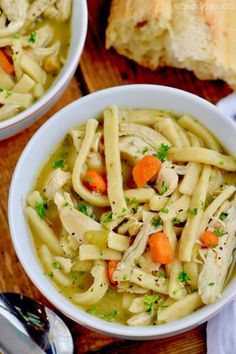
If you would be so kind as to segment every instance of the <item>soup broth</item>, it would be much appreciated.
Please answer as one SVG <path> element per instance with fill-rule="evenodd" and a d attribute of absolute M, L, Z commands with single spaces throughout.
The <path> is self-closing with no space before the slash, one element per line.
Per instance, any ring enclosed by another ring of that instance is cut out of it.
<path fill-rule="evenodd" d="M 227 281 L 235 243 L 236 199 L 235 195 L 236 173 L 236 161 L 224 149 L 213 135 L 193 117 L 179 116 L 167 111 L 137 109 L 120 111 L 115 105 L 108 108 L 98 120 L 90 119 L 86 124 L 71 130 L 45 163 L 32 190 L 27 197 L 26 215 L 31 229 L 35 245 L 44 273 L 62 294 L 85 311 L 106 321 L 113 321 L 133 326 L 152 325 L 169 322 L 190 314 L 199 308 L 217 301 Z"/>

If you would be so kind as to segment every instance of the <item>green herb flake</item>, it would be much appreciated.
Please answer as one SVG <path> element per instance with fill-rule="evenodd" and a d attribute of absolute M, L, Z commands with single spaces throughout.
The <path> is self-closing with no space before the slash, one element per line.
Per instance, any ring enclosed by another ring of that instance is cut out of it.
<path fill-rule="evenodd" d="M 53 261 L 51 264 L 53 268 L 60 270 L 61 268 L 60 264 L 56 261 Z"/>
<path fill-rule="evenodd" d="M 74 281 L 78 280 L 78 275 L 76 273 L 72 273 L 71 275 L 71 279 Z"/>
<path fill-rule="evenodd" d="M 6 94 L 5 98 L 7 99 L 8 98 L 12 95 L 12 92 L 11 91 L 7 91 Z"/>
<path fill-rule="evenodd" d="M 13 39 L 17 39 L 20 38 L 20 35 L 17 33 L 13 34 L 12 37 Z"/>
<path fill-rule="evenodd" d="M 43 200 L 42 202 L 36 202 L 35 207 L 36 210 L 41 219 L 44 219 L 46 215 L 47 205 L 47 200 Z"/>
<path fill-rule="evenodd" d="M 93 183 L 93 179 L 88 177 L 85 177 L 84 180 L 85 181 L 89 183 Z"/>
<path fill-rule="evenodd" d="M 30 35 L 28 41 L 30 43 L 35 43 L 36 42 L 36 38 L 37 34 L 34 30 Z"/>
<path fill-rule="evenodd" d="M 159 271 L 157 275 L 158 278 L 165 278 L 165 276 L 164 272 L 160 271 Z"/>
<path fill-rule="evenodd" d="M 101 221 L 102 224 L 106 224 L 112 221 L 113 217 L 113 213 L 111 212 L 107 213 L 107 214 Z"/>
<path fill-rule="evenodd" d="M 190 209 L 188 212 L 188 214 L 192 216 L 196 216 L 197 215 L 198 209 L 197 208 L 193 208 L 194 209 Z"/>
<path fill-rule="evenodd" d="M 90 211 L 88 206 L 84 203 L 79 203 L 76 207 L 76 209 L 87 216 L 90 216 Z"/>
<path fill-rule="evenodd" d="M 47 273 L 48 277 L 53 278 L 54 275 L 53 272 L 49 272 Z"/>
<path fill-rule="evenodd" d="M 126 196 L 124 198 L 127 203 L 131 202 L 130 201 L 130 198 Z"/>
<path fill-rule="evenodd" d="M 139 152 L 144 155 L 146 153 L 149 151 L 148 147 L 145 147 L 144 149 Z"/>
<path fill-rule="evenodd" d="M 212 282 L 207 285 L 209 286 L 214 286 L 215 284 L 216 283 Z"/>
<path fill-rule="evenodd" d="M 64 161 L 65 160 L 61 159 L 56 161 L 53 163 L 53 168 L 55 169 L 59 168 L 64 167 Z"/>
<path fill-rule="evenodd" d="M 167 208 L 161 208 L 160 211 L 160 213 L 165 213 L 165 214 L 169 213 L 169 209 Z"/>
<path fill-rule="evenodd" d="M 152 156 L 154 156 L 158 158 L 163 162 L 165 160 L 166 156 L 167 153 L 170 148 L 169 146 L 162 143 L 158 151 Z"/>
<path fill-rule="evenodd" d="M 224 164 L 224 161 L 222 160 L 221 160 L 217 163 L 221 166 L 225 165 Z"/>
<path fill-rule="evenodd" d="M 123 275 L 123 279 L 124 281 L 128 280 L 128 275 L 126 274 Z"/>
<path fill-rule="evenodd" d="M 216 229 L 215 228 L 213 232 L 216 236 L 221 237 L 222 237 L 226 234 L 225 233 L 220 231 L 221 230 Z"/>
<path fill-rule="evenodd" d="M 91 307 L 91 308 L 87 310 L 88 313 L 93 315 L 97 314 L 98 310 L 98 308 L 94 306 L 95 307 Z"/>
<path fill-rule="evenodd" d="M 1 87 L 0 89 L 0 93 L 4 91 Z"/>
<path fill-rule="evenodd" d="M 146 312 L 150 314 L 153 312 L 154 304 L 158 302 L 160 300 L 160 296 L 159 295 L 153 296 L 155 295 L 147 295 L 147 293 L 144 297 L 144 303 L 146 306 Z"/>
<path fill-rule="evenodd" d="M 180 271 L 182 272 L 179 272 L 178 276 L 178 280 L 182 283 L 186 284 L 190 279 L 190 278 L 186 272 L 184 271 Z"/>
<path fill-rule="evenodd" d="M 161 219 L 153 217 L 152 220 L 152 226 L 154 226 L 156 228 L 160 227 L 162 224 L 162 223 Z"/>
<path fill-rule="evenodd" d="M 102 319 L 110 322 L 114 321 L 118 314 L 118 311 L 116 309 L 112 309 L 112 310 L 105 314 L 100 316 L 101 318 Z"/>
<path fill-rule="evenodd" d="M 181 220 L 177 218 L 174 218 L 172 221 L 172 225 L 177 225 L 181 223 Z"/>
<path fill-rule="evenodd" d="M 229 213 L 223 212 L 222 212 L 219 217 L 220 220 L 223 221 L 227 218 L 228 214 Z"/>
<path fill-rule="evenodd" d="M 69 205 L 68 202 L 65 202 L 63 205 L 63 207 L 67 207 Z"/>
<path fill-rule="evenodd" d="M 168 187 L 166 183 L 163 181 L 162 184 L 161 191 L 161 195 L 162 195 L 168 191 Z"/>

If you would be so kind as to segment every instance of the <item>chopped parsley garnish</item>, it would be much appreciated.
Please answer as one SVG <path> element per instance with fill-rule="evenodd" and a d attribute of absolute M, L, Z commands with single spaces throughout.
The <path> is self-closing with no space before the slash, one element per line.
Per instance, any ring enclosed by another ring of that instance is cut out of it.
<path fill-rule="evenodd" d="M 167 192 L 168 188 L 167 184 L 163 181 L 162 183 L 161 192 L 162 195 Z"/>
<path fill-rule="evenodd" d="M 93 183 L 93 179 L 88 177 L 87 178 L 86 176 L 84 180 L 89 183 Z"/>
<path fill-rule="evenodd" d="M 34 30 L 30 35 L 28 41 L 30 43 L 35 43 L 36 41 L 36 36 L 37 34 Z"/>
<path fill-rule="evenodd" d="M 148 147 L 145 147 L 144 149 L 139 152 L 144 155 L 146 153 L 149 151 Z"/>
<path fill-rule="evenodd" d="M 107 214 L 101 221 L 102 224 L 106 224 L 112 221 L 113 215 L 113 214 L 114 213 L 111 212 L 107 213 Z"/>
<path fill-rule="evenodd" d="M 220 231 L 221 230 L 216 229 L 215 228 L 213 232 L 216 236 L 221 237 L 225 235 L 225 233 Z"/>
<path fill-rule="evenodd" d="M 87 216 L 90 216 L 90 211 L 88 206 L 84 203 L 79 203 L 76 207 L 76 209 Z"/>
<path fill-rule="evenodd" d="M 228 214 L 229 213 L 223 212 L 222 212 L 219 217 L 220 220 L 223 221 L 227 218 Z"/>
<path fill-rule="evenodd" d="M 161 208 L 160 211 L 160 213 L 165 213 L 165 214 L 169 213 L 169 209 L 167 208 Z"/>
<path fill-rule="evenodd" d="M 158 278 L 165 278 L 165 274 L 161 271 L 159 271 L 157 275 Z"/>
<path fill-rule="evenodd" d="M 128 280 L 128 275 L 126 274 L 123 275 L 123 280 L 126 281 L 124 280 Z"/>
<path fill-rule="evenodd" d="M 53 278 L 54 274 L 53 276 L 53 272 L 49 272 L 47 273 L 48 277 Z"/>
<path fill-rule="evenodd" d="M 152 156 L 154 156 L 158 158 L 163 162 L 165 160 L 166 156 L 167 153 L 170 148 L 169 146 L 162 143 L 158 151 Z"/>
<path fill-rule="evenodd" d="M 69 205 L 68 202 L 65 202 L 63 205 L 63 207 L 65 207 Z"/>
<path fill-rule="evenodd" d="M 56 161 L 53 163 L 53 168 L 56 169 L 64 166 L 64 161 L 65 160 L 61 159 Z"/>
<path fill-rule="evenodd" d="M 221 166 L 224 164 L 224 161 L 221 160 L 217 163 Z"/>
<path fill-rule="evenodd" d="M 197 208 L 193 208 L 194 209 L 190 209 L 188 212 L 188 214 L 192 216 L 196 216 L 197 215 L 198 209 Z"/>
<path fill-rule="evenodd" d="M 98 310 L 98 308 L 94 306 L 95 307 L 92 307 L 86 311 L 90 314 L 94 314 L 93 315 L 97 314 Z"/>
<path fill-rule="evenodd" d="M 130 201 L 130 198 L 126 196 L 124 198 L 127 203 L 131 202 Z"/>
<path fill-rule="evenodd" d="M 172 225 L 177 225 L 181 223 L 181 220 L 177 218 L 174 218 L 172 221 Z"/>
<path fill-rule="evenodd" d="M 152 313 L 154 306 L 154 304 L 158 302 L 160 300 L 160 296 L 158 295 L 154 296 L 145 294 L 147 295 L 144 296 L 144 303 L 146 306 L 146 312 L 150 314 Z"/>
<path fill-rule="evenodd" d="M 5 98 L 7 99 L 8 98 L 12 95 L 12 92 L 11 91 L 7 91 L 6 94 Z"/>
<path fill-rule="evenodd" d="M 4 91 L 1 87 L 0 89 L 0 93 Z"/>
<path fill-rule="evenodd" d="M 110 322 L 113 321 L 114 321 L 118 314 L 118 311 L 114 309 L 112 309 L 112 310 L 105 314 L 100 316 L 101 318 L 102 319 L 103 319 Z"/>
<path fill-rule="evenodd" d="M 180 282 L 185 284 L 186 283 L 190 280 L 190 278 L 186 272 L 185 271 L 181 271 L 180 273 L 179 271 L 178 278 L 178 279 Z"/>
<path fill-rule="evenodd" d="M 78 280 L 78 275 L 76 273 L 72 273 L 71 275 L 71 279 L 74 281 Z"/>
<path fill-rule="evenodd" d="M 36 202 L 35 207 L 37 212 L 41 219 L 44 219 L 46 215 L 47 205 L 47 200 L 43 200 L 42 202 Z"/>
<path fill-rule="evenodd" d="M 152 227 L 153 225 L 156 229 L 157 228 L 162 225 L 162 223 L 161 219 L 160 219 L 153 217 L 152 220 Z"/>
<path fill-rule="evenodd" d="M 56 261 L 53 261 L 51 264 L 53 268 L 60 270 L 61 268 L 60 264 Z"/>
<path fill-rule="evenodd" d="M 209 286 L 214 286 L 215 284 L 216 283 L 212 282 L 207 285 Z"/>
<path fill-rule="evenodd" d="M 13 40 L 14 39 L 16 39 L 20 38 L 20 35 L 16 33 L 12 35 Z"/>

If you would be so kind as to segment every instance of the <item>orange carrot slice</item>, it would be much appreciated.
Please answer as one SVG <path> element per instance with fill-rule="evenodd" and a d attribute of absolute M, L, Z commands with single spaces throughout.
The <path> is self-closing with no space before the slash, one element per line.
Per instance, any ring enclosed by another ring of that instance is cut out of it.
<path fill-rule="evenodd" d="M 212 248 L 216 247 L 218 245 L 219 241 L 219 236 L 210 231 L 205 231 L 201 236 L 201 241 L 205 247 Z"/>
<path fill-rule="evenodd" d="M 173 260 L 173 250 L 171 245 L 169 239 L 165 233 L 161 232 L 156 232 L 150 236 L 149 241 L 150 250 L 152 258 L 155 262 L 162 264 L 168 264 L 172 262 Z"/>
<path fill-rule="evenodd" d="M 94 191 L 100 194 L 106 194 L 107 192 L 107 185 L 103 177 L 96 171 L 92 170 L 88 170 L 86 173 L 85 177 L 83 182 L 86 187 L 90 190 Z"/>
<path fill-rule="evenodd" d="M 111 285 L 116 286 L 117 284 L 117 282 L 113 280 L 113 274 L 119 262 L 115 260 L 109 260 L 108 262 L 107 260 L 107 265 L 108 277 Z"/>
<path fill-rule="evenodd" d="M 151 155 L 145 155 L 134 167 L 132 173 L 135 182 L 138 188 L 142 188 L 145 184 L 157 174 L 161 168 L 162 164 L 160 160 L 157 158 Z"/>
<path fill-rule="evenodd" d="M 0 51 L 0 65 L 5 72 L 11 75 L 12 74 L 14 73 L 14 67 L 10 60 L 10 59 L 1 48 Z"/>

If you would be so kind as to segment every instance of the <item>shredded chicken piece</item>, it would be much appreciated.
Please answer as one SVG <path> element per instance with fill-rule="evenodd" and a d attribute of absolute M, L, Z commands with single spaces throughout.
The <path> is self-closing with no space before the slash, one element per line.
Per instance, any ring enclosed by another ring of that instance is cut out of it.
<path fill-rule="evenodd" d="M 213 249 L 208 249 L 205 259 L 204 265 L 200 274 L 198 283 L 199 293 L 202 299 L 205 304 L 210 304 L 216 302 L 219 298 L 224 285 L 227 274 L 228 269 L 232 261 L 232 255 L 236 242 L 236 207 L 231 205 L 231 208 L 225 211 L 228 215 L 225 221 L 225 226 L 223 230 L 224 234 L 222 237 L 219 237 L 219 244 Z"/>
<path fill-rule="evenodd" d="M 62 22 L 68 20 L 70 16 L 71 12 L 72 2 L 72 0 L 57 0 L 54 6 L 51 6 L 46 9 L 43 15 L 53 20 Z"/>
<path fill-rule="evenodd" d="M 143 141 L 141 137 L 135 136 L 121 136 L 119 140 L 119 145 L 121 156 L 123 159 L 134 165 L 146 154 L 152 154 L 152 155 L 157 151 L 154 149 L 148 144 L 144 141 Z"/>
<path fill-rule="evenodd" d="M 0 38 L 2 37 L 6 37 L 14 34 L 20 31 L 24 24 L 27 13 L 28 5 L 28 0 L 0 0 L 0 7 L 4 13 L 6 17 L 9 22 L 9 24 L 5 26 L 0 28 Z M 4 23 L 7 24 L 7 21 Z"/>
<path fill-rule="evenodd" d="M 149 250 L 146 250 L 143 255 L 139 257 L 138 262 L 138 263 L 144 272 L 151 274 L 153 272 L 154 272 L 158 271 L 161 265 L 161 264 L 154 262 L 151 256 L 151 254 Z"/>
<path fill-rule="evenodd" d="M 36 20 L 35 19 L 41 15 L 48 7 L 53 5 L 55 4 L 57 0 L 35 0 L 31 5 L 28 12 L 27 17 L 27 25 L 28 25 Z M 7 1 L 9 0 L 5 0 Z"/>
<path fill-rule="evenodd" d="M 45 194 L 48 199 L 51 200 L 53 199 L 57 191 L 58 192 L 71 178 L 71 173 L 69 172 L 65 172 L 60 168 L 58 168 L 53 171 L 50 174 L 45 183 L 44 188 Z"/>
<path fill-rule="evenodd" d="M 150 145 L 153 149 L 158 150 L 161 144 L 165 144 L 169 146 L 171 146 L 171 144 L 165 137 L 155 130 L 149 127 L 143 125 L 128 123 L 121 123 L 120 126 L 120 136 L 136 136 L 141 138 L 146 144 Z"/>
<path fill-rule="evenodd" d="M 163 196 L 168 196 L 172 194 L 176 189 L 178 185 L 178 175 L 174 168 L 173 170 L 170 165 L 171 164 L 164 162 L 162 166 L 160 171 L 159 171 L 155 186 L 159 193 Z"/>
<path fill-rule="evenodd" d="M 97 231 L 102 231 L 103 229 L 102 225 L 92 219 L 88 216 L 82 213 L 75 208 L 70 205 L 67 200 L 69 200 L 65 197 L 65 193 L 57 192 L 55 195 L 54 201 L 58 208 L 59 216 L 61 220 L 63 226 L 67 232 L 75 238 L 76 238 L 80 245 L 83 241 L 85 232 L 94 230 Z"/>

